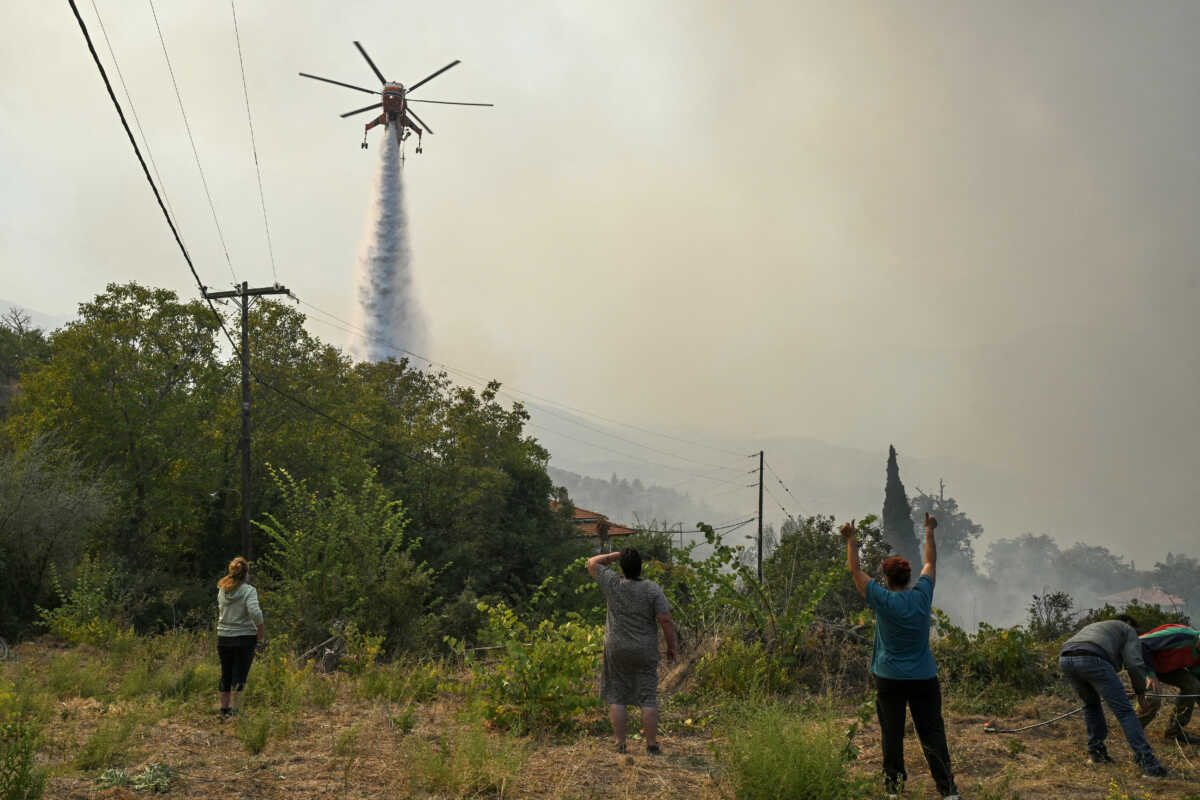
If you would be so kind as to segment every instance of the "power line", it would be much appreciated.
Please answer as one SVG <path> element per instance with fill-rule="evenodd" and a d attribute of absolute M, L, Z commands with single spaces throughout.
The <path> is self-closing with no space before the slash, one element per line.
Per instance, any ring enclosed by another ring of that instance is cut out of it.
<path fill-rule="evenodd" d="M 120 82 L 122 86 L 132 115 L 139 134 L 146 149 L 148 159 L 162 189 L 163 198 L 169 212 L 173 217 L 173 210 L 170 204 L 164 182 L 158 169 L 148 140 L 143 129 L 129 90 L 120 67 L 95 0 L 91 0 L 91 3 Z"/>
<path fill-rule="evenodd" d="M 345 332 L 363 335 L 397 353 L 414 357 L 426 363 L 486 386 L 490 380 L 460 368 L 422 356 L 405 349 L 386 339 L 363 329 L 305 301 L 299 300 L 301 304 L 336 321 L 339 325 L 319 318 L 313 320 Z M 699 460 L 648 445 L 608 432 L 542 406 L 541 411 L 577 426 L 659 454 L 704 466 L 715 467 L 717 471 L 738 472 L 739 468 Z M 644 462 L 687 473 L 690 477 L 675 486 L 697 478 L 731 483 L 707 474 L 692 473 L 687 470 L 647 459 L 570 436 L 530 421 L 530 424 L 582 443 Z M 518 402 L 522 401 L 513 392 L 534 396 L 513 387 L 498 389 L 500 393 Z M 567 408 L 564 404 L 554 403 L 560 407 Z"/>
<path fill-rule="evenodd" d="M 738 457 L 745 454 L 656 431 L 620 421 L 509 385 L 508 393 L 514 392 L 554 406 L 563 409 L 652 435 Z M 298 300 L 301 304 L 351 328 L 346 332 L 354 332 L 365 335 L 399 353 L 415 358 L 432 366 L 443 368 L 450 372 L 467 376 L 486 383 L 489 379 L 474 374 L 464 369 L 431 359 L 384 340 L 331 313 L 303 300 Z"/>
<path fill-rule="evenodd" d="M 785 515 L 791 517 L 796 516 L 790 512 L 789 512 L 772 492 L 768 487 L 764 487 L 765 492 L 767 493 Z"/>
<path fill-rule="evenodd" d="M 263 188 L 261 171 L 257 151 L 244 63 L 234 0 L 231 0 L 231 7 L 244 95 L 254 163 L 257 177 L 260 201 L 266 234 L 267 245 L 274 281 L 278 284 L 278 277 L 277 273 Z"/>
<path fill-rule="evenodd" d="M 200 160 L 195 142 L 190 127 L 179 89 L 156 12 L 153 0 L 148 0 L 160 42 L 162 48 L 186 130 L 196 163 L 210 208 L 227 264 L 236 283 L 238 279 L 232 264 L 214 204 Z"/>
<path fill-rule="evenodd" d="M 776 479 L 779 484 L 795 502 L 796 501 L 802 512 L 803 505 L 797 497 L 783 481 L 781 477 L 775 469 L 767 461 L 766 465 Z"/>
<path fill-rule="evenodd" d="M 68 0 L 111 100 L 160 209 L 174 237 L 178 247 L 194 279 L 216 320 L 217 324 L 228 340 L 236 357 L 243 362 L 243 355 L 225 325 L 224 319 L 211 300 L 206 295 L 206 287 L 197 272 L 190 256 L 167 209 L 162 196 L 150 173 L 106 72 L 96 50 L 90 34 L 74 0 Z M 251 370 L 251 374 L 255 381 L 290 401 L 358 436 L 382 446 L 395 446 L 367 434 L 337 419 L 306 402 L 293 396 L 265 380 Z M 400 454 L 426 466 L 438 467 L 438 465 L 421 461 L 401 450 Z"/>
<path fill-rule="evenodd" d="M 592 442 L 558 431 L 529 419 L 528 424 L 531 426 L 579 443 L 649 464 L 676 471 L 688 473 L 686 469 L 659 462 L 653 461 L 622 451 Z M 694 477 L 732 485 L 737 485 L 731 481 L 714 476 L 695 474 Z"/>

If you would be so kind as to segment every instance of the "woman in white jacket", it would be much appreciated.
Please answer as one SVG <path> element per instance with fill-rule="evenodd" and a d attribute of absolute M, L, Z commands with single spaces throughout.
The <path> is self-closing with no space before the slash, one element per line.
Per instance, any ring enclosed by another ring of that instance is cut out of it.
<path fill-rule="evenodd" d="M 248 577 L 248 561 L 239 555 L 230 562 L 227 575 L 218 582 L 218 595 L 219 617 L 217 626 L 218 642 L 217 648 L 221 666 L 219 689 L 221 720 L 226 720 L 236 713 L 240 693 L 244 688 L 257 644 L 262 641 L 264 634 L 263 616 L 256 589 L 246 582 Z"/>

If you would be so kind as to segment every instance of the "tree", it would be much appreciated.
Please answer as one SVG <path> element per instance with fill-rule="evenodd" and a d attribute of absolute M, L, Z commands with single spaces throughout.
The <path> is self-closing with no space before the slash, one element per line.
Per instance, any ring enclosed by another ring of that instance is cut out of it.
<path fill-rule="evenodd" d="M 44 362 L 49 356 L 50 348 L 42 331 L 31 327 L 29 316 L 17 308 L 12 308 L 0 318 L 0 420 L 6 415 L 19 386 L 19 379 L 22 372 Z"/>
<path fill-rule="evenodd" d="M 228 382 L 227 370 L 217 359 L 214 316 L 200 302 L 180 303 L 173 292 L 132 284 L 109 284 L 105 293 L 80 306 L 79 318 L 52 335 L 50 359 L 22 375 L 22 390 L 7 421 L 8 431 L 19 448 L 28 448 L 40 435 L 53 434 L 91 469 L 105 471 L 111 477 L 127 517 L 112 530 L 107 546 L 134 561 L 171 562 L 190 554 L 210 486 L 208 477 L 222 441 L 232 438 L 211 423 L 217 410 L 217 399 Z"/>
<path fill-rule="evenodd" d="M 36 617 L 35 606 L 49 607 L 55 603 L 51 575 L 70 576 L 83 553 L 88 537 L 109 514 L 113 506 L 111 488 L 87 468 L 68 450 L 55 446 L 48 438 L 40 437 L 22 452 L 0 454 L 0 619 L 0 635 L 14 639 L 25 633 Z"/>
<path fill-rule="evenodd" d="M 933 515 L 938 521 L 936 536 L 939 560 L 939 572 L 943 566 L 951 570 L 972 576 L 976 573 L 974 541 L 979 538 L 984 529 L 959 510 L 957 502 L 954 498 L 945 496 L 944 481 L 939 481 L 939 493 L 935 496 L 919 490 L 912 500 L 911 524 L 915 527 L 922 526 L 925 512 Z"/>
<path fill-rule="evenodd" d="M 900 479 L 896 450 L 890 444 L 886 470 L 885 498 L 882 513 L 882 529 L 884 538 L 894 552 L 912 561 L 916 561 L 920 553 L 912 519 L 912 510 L 904 486 Z"/>
<path fill-rule="evenodd" d="M 1156 562 L 1153 573 L 1153 579 L 1156 584 L 1169 593 L 1182 597 L 1186 601 L 1187 607 L 1193 616 L 1200 616 L 1200 561 L 1196 558 L 1168 552 L 1165 562 Z"/>

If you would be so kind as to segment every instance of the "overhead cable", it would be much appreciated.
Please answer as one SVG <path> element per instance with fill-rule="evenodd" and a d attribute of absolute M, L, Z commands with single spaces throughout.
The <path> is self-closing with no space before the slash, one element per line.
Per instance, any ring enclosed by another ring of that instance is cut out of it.
<path fill-rule="evenodd" d="M 227 247 L 204 172 L 183 103 L 180 90 L 176 79 L 154 5 L 154 0 L 148 0 L 168 70 L 195 160 L 218 234 L 219 239 L 231 274 L 236 282 L 238 281 Z"/>

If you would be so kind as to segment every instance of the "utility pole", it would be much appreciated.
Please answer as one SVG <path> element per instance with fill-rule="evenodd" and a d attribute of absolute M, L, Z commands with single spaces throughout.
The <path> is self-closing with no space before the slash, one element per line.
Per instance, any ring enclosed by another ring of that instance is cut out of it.
<path fill-rule="evenodd" d="M 248 318 L 249 302 L 251 297 L 281 294 L 290 294 L 288 289 L 280 285 L 250 289 L 244 281 L 232 291 L 210 292 L 202 286 L 203 296 L 208 300 L 234 298 L 240 298 L 241 312 L 240 360 L 241 364 L 241 438 L 240 442 L 241 456 L 241 551 L 246 560 L 252 560 L 252 546 L 250 534 L 250 478 L 251 458 L 250 454 L 251 406 L 249 339 Z"/>
<path fill-rule="evenodd" d="M 758 578 L 761 584 L 762 578 L 762 553 L 763 531 L 763 498 L 764 486 L 763 481 L 764 451 L 760 450 L 759 457 L 758 510 L 758 520 L 757 561 L 758 559 L 757 570 Z"/>

